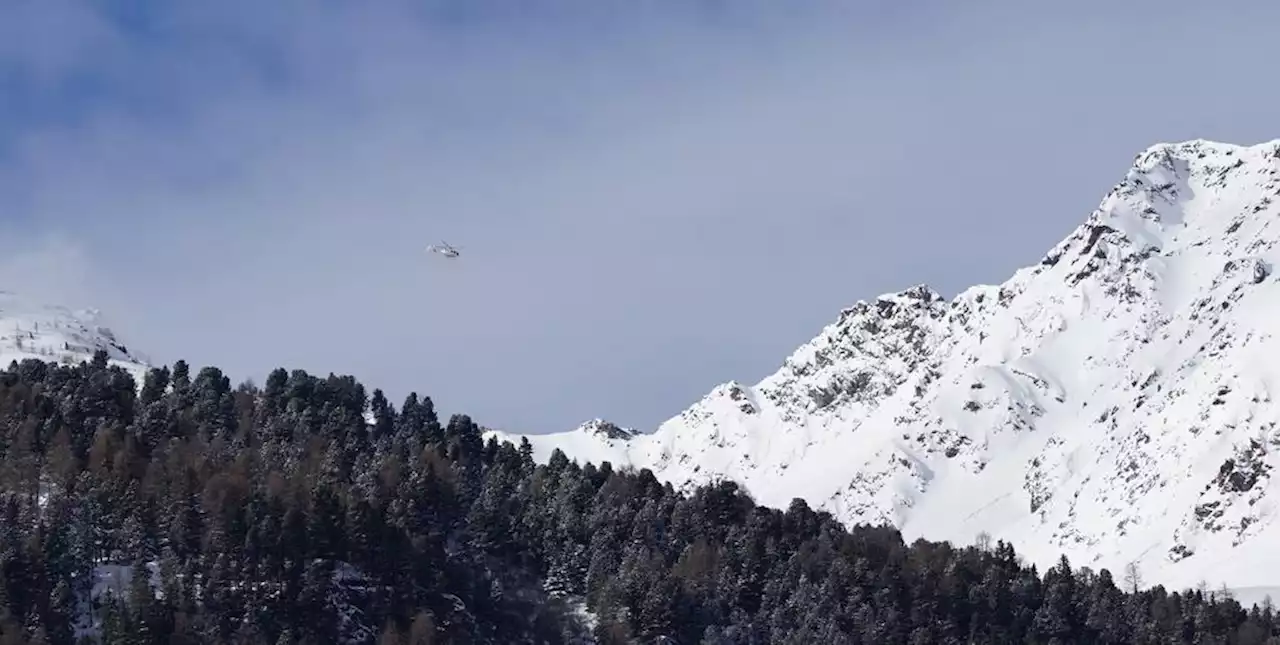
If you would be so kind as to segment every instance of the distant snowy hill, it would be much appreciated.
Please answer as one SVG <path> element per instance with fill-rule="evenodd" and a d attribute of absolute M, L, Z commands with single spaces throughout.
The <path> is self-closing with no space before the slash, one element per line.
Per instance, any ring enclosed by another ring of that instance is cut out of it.
<path fill-rule="evenodd" d="M 1200 581 L 1240 588 L 1280 585 L 1280 526 L 1275 523 L 1280 484 L 1273 476 L 1280 439 L 1280 403 L 1273 399 L 1280 382 L 1280 284 L 1273 270 L 1280 254 L 1280 140 L 1249 147 L 1197 140 L 1146 149 L 1088 219 L 1035 265 L 1020 270 L 1000 286 L 974 286 L 949 301 L 924 285 L 855 304 L 785 360 L 780 370 L 752 386 L 728 382 L 652 432 L 627 431 L 598 420 L 571 432 L 528 437 L 541 460 L 557 447 L 575 459 L 651 468 L 659 478 L 684 486 L 726 476 L 740 482 L 762 503 L 783 508 L 796 496 L 849 522 L 891 522 L 907 536 L 971 543 L 981 532 L 1010 541 L 1033 562 L 1049 564 L 1065 552 L 1076 566 L 1108 567 L 1119 577 L 1127 563 L 1137 562 L 1146 582 L 1188 587 Z"/>
<path fill-rule="evenodd" d="M 98 349 L 106 351 L 110 363 L 121 366 L 132 373 L 140 385 L 150 363 L 149 359 L 121 343 L 112 330 L 102 324 L 101 313 L 95 309 L 73 309 L 63 306 L 45 304 L 9 291 L 0 291 L 0 369 L 6 369 L 11 362 L 32 358 L 66 364 L 76 364 L 90 360 Z"/>

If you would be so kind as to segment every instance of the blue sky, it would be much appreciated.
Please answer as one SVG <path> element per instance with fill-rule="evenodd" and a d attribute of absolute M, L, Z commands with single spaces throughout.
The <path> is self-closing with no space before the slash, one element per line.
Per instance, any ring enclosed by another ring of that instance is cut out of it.
<path fill-rule="evenodd" d="M 1279 137 L 1270 28 L 1280 22 L 1280 5 L 1269 2 L 968 2 L 474 2 L 88 2 L 17 0 L 0 5 L 0 274 L 5 287 L 76 305 L 101 307 L 122 337 L 160 362 L 182 358 L 259 380 L 274 366 L 354 374 L 398 399 L 412 389 L 497 427 L 532 433 L 563 429 L 595 415 L 645 429 L 676 413 L 721 381 L 756 381 L 853 301 L 924 282 L 949 295 L 975 282 L 998 282 L 1042 254 L 1083 220 L 1142 148 L 1157 142 L 1204 137 L 1247 143 Z M 420 250 L 441 238 L 465 248 L 463 261 L 444 265 Z"/>

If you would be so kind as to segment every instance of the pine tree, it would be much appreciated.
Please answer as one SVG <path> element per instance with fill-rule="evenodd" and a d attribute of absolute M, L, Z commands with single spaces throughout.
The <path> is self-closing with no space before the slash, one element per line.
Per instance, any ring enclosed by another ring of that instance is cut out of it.
<path fill-rule="evenodd" d="M 313 493 L 313 506 L 308 516 L 307 538 L 312 557 L 334 560 L 345 559 L 346 555 L 344 511 L 339 500 L 329 485 L 321 483 Z"/>
<path fill-rule="evenodd" d="M 150 369 L 145 373 L 143 386 L 140 391 L 139 400 L 145 406 L 160 401 L 169 385 L 170 379 L 170 373 L 168 367 L 162 366 Z"/>
<path fill-rule="evenodd" d="M 381 441 L 394 433 L 396 420 L 395 413 L 385 395 L 381 389 L 374 389 L 370 402 L 370 410 L 373 421 L 371 439 L 376 442 Z"/>
<path fill-rule="evenodd" d="M 191 384 L 189 366 L 186 361 L 179 359 L 174 364 L 171 373 L 170 382 L 175 392 L 184 393 Z"/>
<path fill-rule="evenodd" d="M 304 633 L 316 642 L 339 642 L 338 627 L 333 605 L 330 599 L 335 590 L 333 581 L 334 569 L 332 561 L 320 559 L 313 559 L 307 562 L 298 600 L 306 628 Z"/>
<path fill-rule="evenodd" d="M 160 640 L 156 630 L 159 617 L 158 605 L 151 582 L 151 570 L 146 559 L 135 558 L 129 569 L 130 578 L 127 595 L 128 599 L 129 619 L 132 634 L 131 645 L 149 645 Z"/>
<path fill-rule="evenodd" d="M 49 641 L 60 643 L 69 642 L 72 636 L 71 626 L 76 616 L 74 601 L 70 585 L 66 579 L 60 579 L 55 584 L 49 596 L 48 612 L 43 621 Z"/>

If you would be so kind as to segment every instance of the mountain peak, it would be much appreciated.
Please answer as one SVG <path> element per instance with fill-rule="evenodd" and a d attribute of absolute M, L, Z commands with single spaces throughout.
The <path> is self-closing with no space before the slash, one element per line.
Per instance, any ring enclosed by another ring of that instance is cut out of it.
<path fill-rule="evenodd" d="M 579 427 L 579 431 L 608 440 L 618 440 L 625 441 L 634 436 L 635 431 L 623 428 L 609 421 L 599 418 L 595 418 L 586 422 Z"/>
<path fill-rule="evenodd" d="M 981 532 L 1008 541 L 1034 561 L 1051 564 L 1063 553 L 1079 564 L 1118 571 L 1132 561 L 1151 583 L 1193 587 L 1201 578 L 1234 586 L 1274 585 L 1280 564 L 1271 547 L 1280 536 L 1280 481 L 1270 478 L 1280 460 L 1280 404 L 1272 398 L 1280 383 L 1280 341 L 1273 329 L 1280 310 L 1280 283 L 1271 276 L 1280 255 L 1280 140 L 1245 147 L 1200 139 L 1152 146 L 1143 151 L 1091 214 L 1036 265 L 1017 270 L 1002 284 L 973 286 L 947 301 L 924 284 L 853 304 L 756 385 L 726 382 L 649 433 L 617 441 L 566 433 L 528 437 L 543 455 L 558 446 L 573 458 L 650 468 L 661 479 L 683 487 L 731 477 L 765 504 L 784 509 L 796 496 L 848 523 L 889 522 L 911 537 L 968 542 Z"/>
<path fill-rule="evenodd" d="M 105 351 L 109 361 L 133 373 L 139 381 L 149 365 L 149 358 L 124 344 L 112 329 L 105 325 L 101 311 L 94 308 L 74 309 L 63 305 L 46 304 L 11 291 L 0 290 L 0 369 L 4 369 L 13 361 L 21 361 L 29 358 L 65 364 L 75 364 L 91 360 L 97 350 Z"/>

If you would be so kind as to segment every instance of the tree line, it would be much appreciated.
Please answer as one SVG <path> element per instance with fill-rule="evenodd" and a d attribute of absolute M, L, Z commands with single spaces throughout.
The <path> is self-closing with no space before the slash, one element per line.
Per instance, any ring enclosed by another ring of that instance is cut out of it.
<path fill-rule="evenodd" d="M 962 546 L 919 540 L 909 544 L 891 526 L 848 527 L 797 499 L 785 510 L 762 507 L 730 480 L 679 493 L 646 471 L 572 461 L 557 450 L 546 463 L 534 463 L 530 444 L 487 440 L 473 419 L 459 413 L 442 422 L 431 399 L 411 392 L 398 407 L 351 377 L 274 369 L 262 385 L 237 385 L 214 366 L 193 373 L 184 361 L 149 370 L 141 386 L 100 352 L 74 367 L 27 359 L 0 373 L 0 645 L 305 644 L 417 645 L 455 643 L 658 643 L 690 645 L 1004 643 L 1280 643 L 1280 626 L 1270 605 L 1246 609 L 1230 598 L 1197 590 L 1129 589 L 1108 571 L 1073 567 L 1065 557 L 1044 572 L 1024 564 L 1007 542 Z"/>

